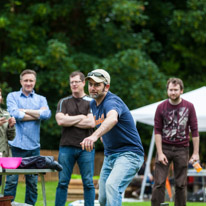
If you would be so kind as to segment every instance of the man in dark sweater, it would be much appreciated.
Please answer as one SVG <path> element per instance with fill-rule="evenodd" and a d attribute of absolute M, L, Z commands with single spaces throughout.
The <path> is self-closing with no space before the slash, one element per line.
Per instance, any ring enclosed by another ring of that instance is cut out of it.
<path fill-rule="evenodd" d="M 152 206 L 160 206 L 160 204 L 164 202 L 165 192 L 165 182 L 168 174 L 168 170 L 171 162 L 173 162 L 174 166 L 175 192 L 175 206 L 186 206 L 186 195 L 187 175 L 187 171 L 189 159 L 189 130 L 191 130 L 193 145 L 193 152 L 190 161 L 199 161 L 199 139 L 197 119 L 195 109 L 193 104 L 181 98 L 182 93 L 184 88 L 182 80 L 177 78 L 170 78 L 167 83 L 167 91 L 169 99 L 162 102 L 157 108 L 155 116 L 155 139 L 156 143 L 157 153 L 155 161 L 155 166 L 154 183 L 152 195 Z"/>
<path fill-rule="evenodd" d="M 90 104 L 91 98 L 86 95 L 84 91 L 85 81 L 85 77 L 83 73 L 79 72 L 73 72 L 70 76 L 70 86 L 72 93 L 72 95 L 64 98 L 59 101 L 57 108 L 56 116 L 56 120 L 59 126 L 62 126 L 62 136 L 60 142 L 59 155 L 58 159 L 59 163 L 63 166 L 63 170 L 59 174 L 59 181 L 56 192 L 56 197 L 55 206 L 64 206 L 66 202 L 68 185 L 71 177 L 74 165 L 77 161 L 79 167 L 83 183 L 84 189 L 84 194 L 85 206 L 94 206 L 95 190 L 93 182 L 94 164 L 94 157 L 95 153 L 94 149 L 90 152 L 82 150 L 80 143 L 86 137 L 93 133 L 93 129 L 95 125 L 94 119 L 90 109 Z"/>

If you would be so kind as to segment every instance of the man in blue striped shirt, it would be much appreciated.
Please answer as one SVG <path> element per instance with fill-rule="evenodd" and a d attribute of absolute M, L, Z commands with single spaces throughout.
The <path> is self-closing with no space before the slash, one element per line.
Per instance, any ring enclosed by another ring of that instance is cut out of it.
<path fill-rule="evenodd" d="M 48 106 L 46 98 L 42 96 L 35 93 L 34 89 L 36 82 L 36 72 L 32 70 L 24 70 L 20 75 L 20 81 L 22 88 L 18 91 L 12 92 L 8 94 L 7 99 L 7 105 L 8 111 L 11 116 L 15 117 L 16 121 L 16 136 L 14 140 L 9 142 L 12 152 L 12 157 L 27 157 L 40 155 L 40 128 L 41 120 L 48 120 L 51 116 L 51 112 Z M 25 203 L 35 205 L 37 198 L 37 185 L 38 177 L 35 175 L 25 175 L 26 183 L 26 192 Z M 7 179 L 4 194 L 4 196 L 12 196 L 15 198 L 16 193 L 16 189 L 18 182 L 18 175 L 11 175 L 6 177 Z"/>

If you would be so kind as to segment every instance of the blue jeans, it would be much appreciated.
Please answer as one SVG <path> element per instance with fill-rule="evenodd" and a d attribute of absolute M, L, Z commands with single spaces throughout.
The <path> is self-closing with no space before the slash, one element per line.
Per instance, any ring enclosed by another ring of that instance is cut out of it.
<path fill-rule="evenodd" d="M 60 147 L 59 151 L 59 155 L 58 159 L 59 163 L 63 166 L 63 170 L 59 172 L 59 182 L 56 191 L 56 195 L 55 206 L 64 206 L 66 202 L 67 197 L 67 193 L 68 187 L 71 177 L 74 165 L 75 165 L 76 161 L 79 167 L 82 179 L 84 190 L 84 194 L 85 206 L 94 206 L 95 194 L 95 190 L 93 182 L 94 166 L 94 161 L 95 149 L 90 152 L 85 151 L 80 148 L 68 146 L 63 146 L 65 147 Z"/>
<path fill-rule="evenodd" d="M 37 189 L 38 175 L 25 175 L 26 185 L 26 190 L 25 203 L 33 205 L 35 205 L 35 204 L 37 200 Z M 15 200 L 16 193 L 16 189 L 18 184 L 18 175 L 8 175 L 7 177 L 6 184 L 4 192 L 4 196 L 13 196 Z M 13 157 L 28 157 L 40 155 L 40 148 L 38 148 L 34 150 L 23 150 L 19 148 L 15 147 L 11 147 Z"/>
<path fill-rule="evenodd" d="M 142 165 L 144 161 L 144 157 L 132 152 L 124 152 L 122 153 L 118 153 L 107 156 L 104 157 L 104 160 L 100 175 L 99 186 L 99 202 L 101 206 L 121 206 L 122 204 L 122 194 L 126 189 L 129 184 L 132 180 L 136 173 L 138 172 Z"/>

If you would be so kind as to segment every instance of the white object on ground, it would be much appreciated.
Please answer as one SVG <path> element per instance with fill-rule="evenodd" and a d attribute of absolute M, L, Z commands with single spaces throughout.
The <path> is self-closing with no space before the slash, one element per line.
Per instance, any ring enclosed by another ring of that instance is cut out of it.
<path fill-rule="evenodd" d="M 68 206 L 84 206 L 84 200 L 77 200 L 71 203 L 70 202 Z M 100 206 L 100 205 L 97 199 L 96 201 L 95 199 L 94 206 Z"/>
<path fill-rule="evenodd" d="M 32 205 L 24 203 L 20 203 L 16 202 L 12 201 L 14 202 L 11 202 L 11 206 L 32 206 Z"/>

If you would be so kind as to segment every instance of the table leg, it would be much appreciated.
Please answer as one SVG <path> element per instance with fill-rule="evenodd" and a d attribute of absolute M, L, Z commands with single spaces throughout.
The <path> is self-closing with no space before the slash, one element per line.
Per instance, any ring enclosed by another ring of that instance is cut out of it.
<path fill-rule="evenodd" d="M 1 188 L 1 193 L 4 197 L 4 193 L 5 183 L 6 175 L 2 175 L 2 179 Z"/>
<path fill-rule="evenodd" d="M 44 206 L 48 205 L 46 203 L 46 198 L 45 187 L 44 174 L 39 174 L 41 178 L 42 192 L 43 196 Z"/>

